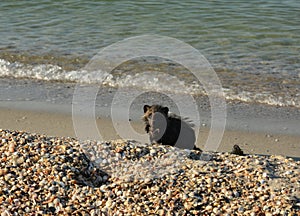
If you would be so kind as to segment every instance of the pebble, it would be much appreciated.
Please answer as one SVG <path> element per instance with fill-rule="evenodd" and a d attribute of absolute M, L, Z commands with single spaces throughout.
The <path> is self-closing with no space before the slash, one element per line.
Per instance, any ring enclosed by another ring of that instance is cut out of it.
<path fill-rule="evenodd" d="M 151 156 L 152 155 L 156 154 L 156 150 L 155 149 L 151 149 L 150 152 Z"/>
<path fill-rule="evenodd" d="M 235 215 L 297 215 L 300 210 L 299 198 L 300 188 L 299 176 L 300 172 L 300 162 L 280 156 L 261 156 L 253 155 L 239 156 L 226 153 L 209 153 L 210 160 L 201 160 L 201 153 L 186 151 L 168 146 L 142 144 L 132 140 L 115 140 L 103 142 L 89 141 L 81 142 L 72 138 L 64 138 L 50 137 L 18 131 L 0 130 L 0 155 L 0 184 L 1 216 L 38 214 L 43 215 L 173 215 Z M 192 152 L 194 157 L 189 157 Z"/>
<path fill-rule="evenodd" d="M 11 154 L 12 153 L 15 151 L 15 146 L 14 142 L 12 142 L 9 144 L 8 150 Z"/>

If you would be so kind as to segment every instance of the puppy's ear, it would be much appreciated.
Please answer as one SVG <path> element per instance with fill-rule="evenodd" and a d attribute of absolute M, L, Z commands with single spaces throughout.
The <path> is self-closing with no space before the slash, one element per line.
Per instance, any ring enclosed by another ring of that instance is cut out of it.
<path fill-rule="evenodd" d="M 163 107 L 162 109 L 165 114 L 168 115 L 169 109 L 168 107 Z"/>
<path fill-rule="evenodd" d="M 144 105 L 143 110 L 144 110 L 144 114 L 145 113 L 149 110 L 151 106 L 147 105 Z"/>

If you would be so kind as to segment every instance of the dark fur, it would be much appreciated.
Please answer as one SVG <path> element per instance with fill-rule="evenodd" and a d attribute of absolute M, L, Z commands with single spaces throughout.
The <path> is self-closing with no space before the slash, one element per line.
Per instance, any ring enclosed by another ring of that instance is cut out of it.
<path fill-rule="evenodd" d="M 144 114 L 142 119 L 145 123 L 145 131 L 149 134 L 151 143 L 158 143 L 158 144 L 174 146 L 185 149 L 191 149 L 200 150 L 195 145 L 195 134 L 191 124 L 188 123 L 178 116 L 169 113 L 169 107 L 164 107 L 160 105 L 154 105 L 150 106 L 145 104 L 144 109 Z"/>

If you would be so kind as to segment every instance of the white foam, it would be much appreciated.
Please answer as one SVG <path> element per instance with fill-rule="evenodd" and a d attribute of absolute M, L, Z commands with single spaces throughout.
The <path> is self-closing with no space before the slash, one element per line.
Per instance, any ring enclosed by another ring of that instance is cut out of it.
<path fill-rule="evenodd" d="M 17 63 L 11 63 L 7 61 L 0 59 L 0 77 L 4 77 L 23 78 L 35 79 L 49 81 L 75 82 L 78 82 L 90 84 L 102 83 L 106 79 L 110 76 L 107 72 L 97 71 L 88 72 L 84 70 L 79 70 L 67 71 L 63 70 L 60 66 L 56 65 L 49 64 L 29 65 L 24 64 L 16 62 Z"/>
<path fill-rule="evenodd" d="M 286 96 L 286 98 L 279 96 L 277 97 L 271 94 L 267 93 L 255 93 L 244 91 L 239 92 L 234 94 L 230 91 L 226 90 L 225 94 L 225 98 L 228 100 L 232 100 L 233 101 L 235 100 L 250 103 L 257 103 L 266 104 L 274 106 L 291 106 L 295 107 L 300 108 L 300 94 L 296 95 L 296 97 L 290 97 Z"/>
<path fill-rule="evenodd" d="M 178 94 L 188 94 L 195 95 L 200 94 L 205 95 L 205 92 L 201 86 L 196 82 L 191 83 L 191 84 L 179 79 L 175 76 L 164 73 L 151 71 L 138 73 L 132 75 L 126 74 L 114 77 L 112 74 L 99 70 L 91 71 L 87 71 L 83 69 L 68 71 L 63 70 L 60 66 L 50 64 L 28 65 L 21 63 L 11 63 L 0 58 L 0 77 L 25 78 L 49 81 L 72 82 L 77 82 L 87 84 L 91 84 L 104 85 L 114 87 L 120 87 L 139 88 L 146 90 L 152 91 L 154 90 L 163 92 L 166 91 Z M 227 100 L 235 100 L 252 103 L 259 103 L 278 106 L 289 106 L 300 107 L 300 93 L 293 96 L 285 95 L 277 95 L 270 92 L 259 92 L 261 93 L 239 90 L 235 90 L 228 88 L 223 88 Z"/>

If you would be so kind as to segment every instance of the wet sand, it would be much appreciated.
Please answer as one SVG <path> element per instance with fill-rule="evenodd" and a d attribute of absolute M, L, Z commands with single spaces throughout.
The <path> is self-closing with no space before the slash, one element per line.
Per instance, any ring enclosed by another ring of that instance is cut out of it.
<path fill-rule="evenodd" d="M 18 80 L 12 79 L 0 79 L 0 128 L 14 130 L 23 130 L 29 132 L 44 134 L 52 136 L 78 137 L 73 128 L 72 113 L 73 97 L 76 83 L 47 82 L 22 79 Z M 235 144 L 239 145 L 247 154 L 282 155 L 300 158 L 300 109 L 291 107 L 280 107 L 251 103 L 243 103 L 226 100 L 226 109 L 227 115 L 225 133 L 217 151 L 230 151 Z M 122 89 L 118 89 L 107 87 L 102 87 L 98 89 L 96 101 L 83 100 L 84 104 L 94 105 L 98 130 L 101 134 L 103 140 L 108 140 L 117 138 L 134 139 L 136 138 L 127 132 L 133 131 L 138 135 L 142 136 L 140 141 L 144 143 L 150 141 L 144 131 L 144 126 L 140 116 L 143 114 L 143 105 L 148 104 L 161 104 L 169 107 L 171 112 L 180 114 L 178 108 L 173 99 L 162 93 L 150 92 L 144 93 L 136 97 L 132 102 L 129 110 L 121 104 L 118 108 L 117 112 L 118 116 L 114 120 L 121 129 L 122 135 L 118 136 L 118 132 L 115 131 L 111 119 L 111 108 L 117 93 Z M 205 148 L 208 133 L 210 129 L 211 116 L 208 98 L 201 96 L 195 96 L 195 105 L 199 112 L 200 120 L 193 116 L 192 108 L 188 106 L 182 108 L 188 116 L 181 114 L 184 117 L 189 117 L 199 129 L 199 134 L 197 144 L 201 149 Z M 171 95 L 184 105 L 187 99 L 181 95 Z M 125 98 L 131 98 L 134 89 L 124 90 Z M 85 131 L 89 132 L 88 127 Z"/>

